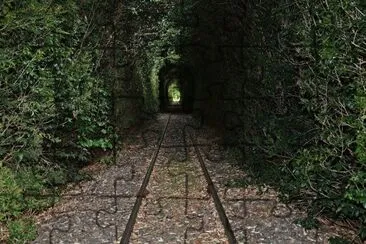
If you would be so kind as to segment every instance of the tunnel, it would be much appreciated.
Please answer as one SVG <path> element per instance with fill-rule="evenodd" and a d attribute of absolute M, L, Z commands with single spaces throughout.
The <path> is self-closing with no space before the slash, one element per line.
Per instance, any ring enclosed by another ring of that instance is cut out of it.
<path fill-rule="evenodd" d="M 14 237 L 15 232 L 28 232 L 28 214 L 38 213 L 46 206 L 53 207 L 58 194 L 74 199 L 81 206 L 67 205 L 53 223 L 45 221 L 37 243 L 64 242 L 75 236 L 74 243 L 128 243 L 131 236 L 133 243 L 306 243 L 326 243 L 320 223 L 348 226 L 347 233 L 352 235 L 349 242 L 340 239 L 345 232 L 337 233 L 329 243 L 366 243 L 366 48 L 366 0 L 219 0 L 127 0 L 100 0 L 37 1 L 5 0 L 0 2 L 0 135 L 0 187 L 0 205 L 6 209 L 0 212 L 0 229 L 6 226 L 4 235 L 0 234 L 0 243 L 27 242 Z M 298 224 L 317 229 L 309 232 L 299 228 Z M 77 187 L 68 194 L 60 193 L 69 189 L 68 183 Z M 215 233 L 224 238 L 215 240 Z M 213 240 L 201 240 L 202 235 Z M 94 183 L 83 183 L 90 178 Z"/>
<path fill-rule="evenodd" d="M 160 70 L 159 75 L 159 99 L 160 107 L 159 105 L 160 112 L 192 113 L 193 112 L 195 89 L 194 90 L 195 81 L 192 73 L 189 68 L 183 65 L 177 65 L 167 64 Z"/>

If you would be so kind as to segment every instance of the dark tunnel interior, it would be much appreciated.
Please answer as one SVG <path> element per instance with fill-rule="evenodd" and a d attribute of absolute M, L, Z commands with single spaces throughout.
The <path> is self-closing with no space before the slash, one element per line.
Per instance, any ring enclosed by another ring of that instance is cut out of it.
<path fill-rule="evenodd" d="M 161 112 L 182 113 L 193 113 L 194 98 L 195 86 L 194 88 L 195 81 L 192 73 L 189 68 L 182 65 L 176 65 L 168 64 L 161 69 L 159 73 L 159 94 L 160 110 Z"/>

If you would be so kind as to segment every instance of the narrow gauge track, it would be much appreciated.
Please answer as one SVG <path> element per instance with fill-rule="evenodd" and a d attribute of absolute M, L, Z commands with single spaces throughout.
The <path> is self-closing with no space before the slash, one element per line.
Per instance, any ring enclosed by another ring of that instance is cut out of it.
<path fill-rule="evenodd" d="M 120 244 L 128 244 L 137 218 L 138 213 L 145 195 L 146 190 L 159 153 L 161 148 L 185 148 L 186 154 L 187 156 L 187 150 L 189 147 L 193 147 L 198 158 L 200 166 L 205 178 L 207 184 L 207 188 L 213 200 L 221 222 L 224 228 L 226 236 L 230 244 L 238 243 L 233 232 L 231 226 L 227 217 L 224 209 L 211 178 L 205 164 L 199 149 L 199 146 L 208 146 L 211 144 L 198 144 L 192 134 L 188 134 L 193 144 L 187 144 L 186 139 L 187 132 L 186 129 L 189 128 L 196 129 L 200 129 L 190 125 L 185 125 L 183 129 L 183 145 L 162 146 L 169 124 L 171 120 L 171 114 L 170 114 L 161 137 L 159 141 L 157 150 L 155 152 L 152 160 L 150 163 L 143 181 L 141 185 L 140 189 L 136 197 L 136 200 L 131 213 L 124 232 L 121 239 Z M 187 185 L 188 183 L 188 176 L 189 175 L 185 174 L 186 189 L 188 189 Z M 187 210 L 188 198 L 188 194 L 186 191 L 186 201 L 185 205 Z"/>

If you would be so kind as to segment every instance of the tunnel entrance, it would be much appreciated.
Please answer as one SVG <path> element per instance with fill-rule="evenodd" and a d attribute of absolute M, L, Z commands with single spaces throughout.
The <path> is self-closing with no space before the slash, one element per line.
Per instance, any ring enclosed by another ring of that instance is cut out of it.
<path fill-rule="evenodd" d="M 193 75 L 187 67 L 168 64 L 161 69 L 159 73 L 159 94 L 160 110 L 161 112 L 180 113 L 192 113 L 193 109 L 194 99 L 194 82 Z"/>

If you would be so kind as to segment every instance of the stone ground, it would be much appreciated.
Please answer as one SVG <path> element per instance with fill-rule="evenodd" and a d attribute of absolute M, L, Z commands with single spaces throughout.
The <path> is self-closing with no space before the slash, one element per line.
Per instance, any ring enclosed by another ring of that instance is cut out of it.
<path fill-rule="evenodd" d="M 219 144 L 220 138 L 215 136 L 215 132 L 206 128 L 199 128 L 189 115 L 161 114 L 154 120 L 148 122 L 138 130 L 131 133 L 118 155 L 118 159 L 115 165 L 98 169 L 92 180 L 72 185 L 64 192 L 60 202 L 37 217 L 39 235 L 33 243 L 119 243 L 123 235 L 130 234 L 129 243 L 320 243 L 328 243 L 327 238 L 338 233 L 328 228 L 307 231 L 293 222 L 297 219 L 303 217 L 304 213 L 291 206 L 279 202 L 276 192 L 269 188 L 261 195 L 255 186 L 231 188 L 227 186 L 227 182 L 245 177 L 245 173 L 231 162 L 227 151 Z M 152 162 L 154 163 L 146 188 L 140 189 Z M 128 222 L 133 211 L 137 211 L 135 221 Z M 139 199 L 138 209 L 133 207 Z M 166 135 L 161 138 L 166 125 Z"/>

